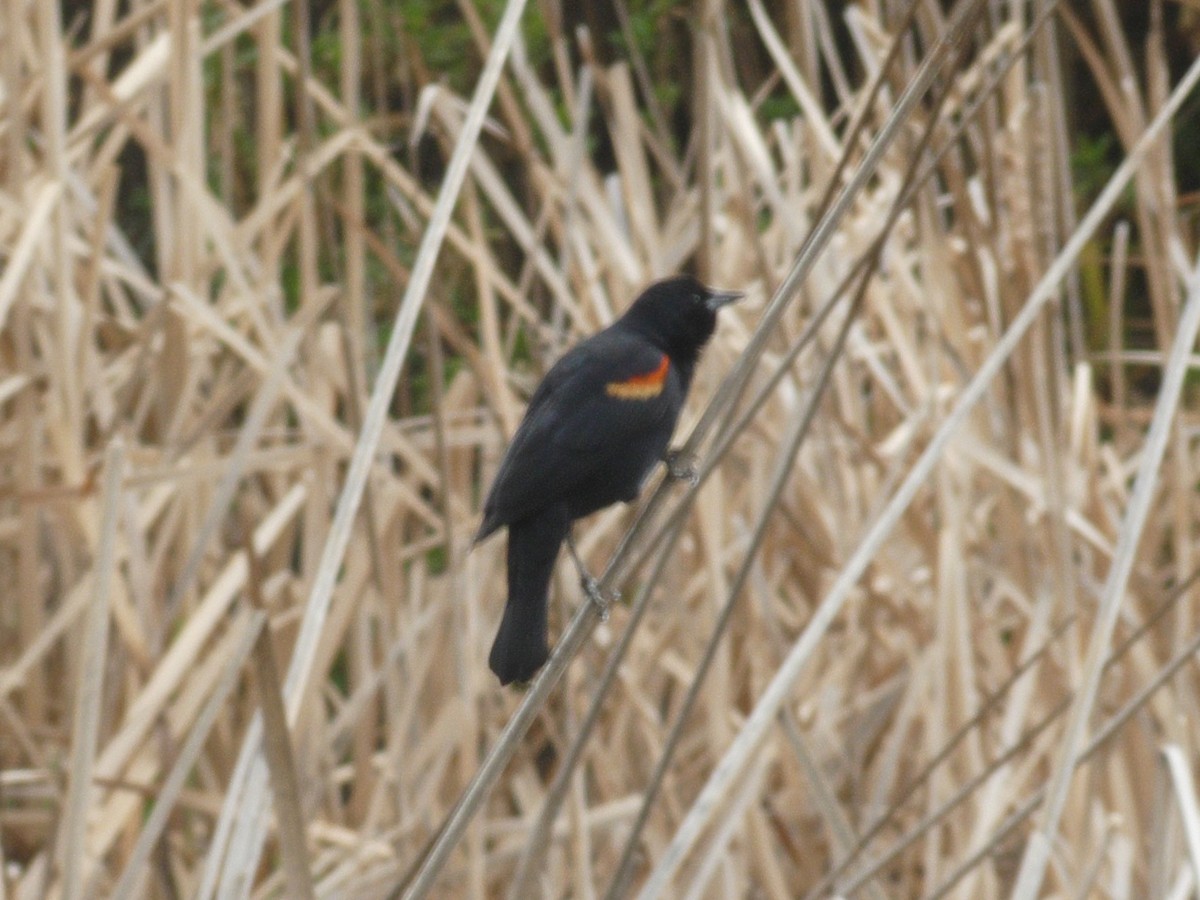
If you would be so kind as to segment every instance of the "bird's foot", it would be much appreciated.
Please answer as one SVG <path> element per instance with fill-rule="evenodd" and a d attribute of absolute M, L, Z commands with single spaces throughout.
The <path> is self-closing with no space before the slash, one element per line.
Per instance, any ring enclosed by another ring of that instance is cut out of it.
<path fill-rule="evenodd" d="M 581 577 L 581 586 L 585 594 L 597 608 L 602 622 L 607 622 L 609 617 L 612 605 L 620 600 L 621 594 L 619 590 L 613 589 L 606 591 L 602 589 L 599 580 L 585 572 Z"/>
<path fill-rule="evenodd" d="M 699 483 L 698 460 L 696 455 L 692 452 L 681 449 L 672 449 L 665 452 L 664 459 L 670 477 L 676 480 L 685 481 L 692 487 Z"/>
<path fill-rule="evenodd" d="M 579 574 L 581 587 L 584 593 L 597 608 L 602 622 L 608 620 L 611 605 L 620 599 L 621 594 L 618 590 L 612 589 L 605 591 L 601 588 L 600 581 L 590 574 L 579 554 L 572 535 L 569 531 L 566 540 L 567 546 Z"/>

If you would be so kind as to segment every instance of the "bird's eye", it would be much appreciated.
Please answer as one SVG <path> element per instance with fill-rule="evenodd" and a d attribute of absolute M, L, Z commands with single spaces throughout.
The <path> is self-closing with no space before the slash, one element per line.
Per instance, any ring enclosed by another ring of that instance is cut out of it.
<path fill-rule="evenodd" d="M 692 296 L 693 301 L 697 303 L 703 302 L 701 295 L 695 292 Z"/>

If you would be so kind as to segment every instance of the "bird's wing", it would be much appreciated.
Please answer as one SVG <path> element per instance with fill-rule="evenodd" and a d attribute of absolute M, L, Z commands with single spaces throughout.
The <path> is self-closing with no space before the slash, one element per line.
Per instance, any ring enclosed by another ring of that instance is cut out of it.
<path fill-rule="evenodd" d="M 683 384 L 664 353 L 640 337 L 609 328 L 577 346 L 552 367 L 532 397 L 528 409 L 502 461 L 485 506 L 485 517 L 480 537 L 559 499 L 606 465 L 606 452 L 617 452 L 672 426 L 683 399 Z"/>

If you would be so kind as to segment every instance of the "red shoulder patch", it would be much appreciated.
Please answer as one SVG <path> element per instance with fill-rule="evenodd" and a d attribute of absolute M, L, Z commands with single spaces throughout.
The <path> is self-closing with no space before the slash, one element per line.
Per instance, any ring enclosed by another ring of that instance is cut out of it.
<path fill-rule="evenodd" d="M 663 353 L 657 368 L 649 372 L 633 376 L 622 381 L 610 382 L 606 385 L 606 394 L 622 399 L 632 399 L 645 400 L 658 396 L 662 392 L 670 365 L 669 355 Z"/>

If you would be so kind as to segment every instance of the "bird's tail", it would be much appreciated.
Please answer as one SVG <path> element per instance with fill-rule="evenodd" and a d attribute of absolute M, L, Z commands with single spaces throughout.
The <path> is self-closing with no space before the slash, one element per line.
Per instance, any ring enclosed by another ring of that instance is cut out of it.
<path fill-rule="evenodd" d="M 507 558 L 508 578 L 508 598 L 500 625 L 489 656 L 489 666 L 503 685 L 530 679 L 548 658 L 547 627 L 548 587 L 560 547 L 568 532 L 571 523 L 566 509 L 557 507 L 509 525 Z"/>

